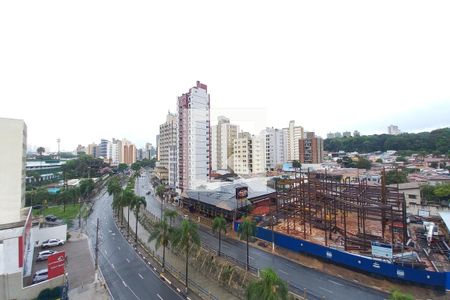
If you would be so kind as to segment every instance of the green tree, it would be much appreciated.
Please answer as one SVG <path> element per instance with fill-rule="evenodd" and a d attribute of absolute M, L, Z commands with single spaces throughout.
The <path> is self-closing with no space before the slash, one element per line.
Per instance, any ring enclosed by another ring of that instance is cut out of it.
<path fill-rule="evenodd" d="M 396 162 L 407 162 L 407 159 L 406 158 L 402 156 L 399 156 L 396 158 Z"/>
<path fill-rule="evenodd" d="M 254 281 L 249 284 L 246 290 L 246 299 L 251 300 L 262 300 L 260 299 L 269 300 L 288 300 L 288 288 L 287 283 L 280 278 L 272 268 L 268 268 L 261 271 L 261 277 L 258 281 Z"/>
<path fill-rule="evenodd" d="M 137 172 L 138 171 L 141 169 L 141 164 L 138 162 L 136 162 L 131 165 L 131 169 Z"/>
<path fill-rule="evenodd" d="M 166 209 L 164 212 L 164 217 L 169 218 L 169 224 L 171 228 L 173 224 L 173 222 L 178 215 L 177 211 L 176 210 L 172 210 Z"/>
<path fill-rule="evenodd" d="M 436 186 L 433 192 L 436 197 L 440 198 L 440 200 L 446 200 L 448 201 L 450 197 L 450 183 L 448 184 L 441 184 Z"/>
<path fill-rule="evenodd" d="M 240 225 L 239 223 L 238 232 L 240 239 L 246 240 L 246 257 L 247 255 L 246 264 L 246 269 L 248 272 L 249 268 L 249 239 L 255 235 L 256 231 L 256 225 L 254 221 L 249 217 L 246 217 L 246 219 L 245 217 Z"/>
<path fill-rule="evenodd" d="M 122 192 L 122 190 L 119 178 L 118 177 L 114 177 L 110 179 L 107 185 L 107 191 L 109 195 L 113 195 L 113 203 L 112 201 L 113 209 L 117 210 L 116 211 L 117 215 L 119 215 L 119 201 L 117 201 L 120 196 L 120 195 Z"/>
<path fill-rule="evenodd" d="M 371 161 L 362 157 L 358 157 L 358 160 L 354 166 L 355 167 L 359 169 L 364 169 L 369 170 L 371 167 Z"/>
<path fill-rule="evenodd" d="M 38 147 L 36 151 L 39 155 L 42 161 L 43 153 L 45 153 L 45 148 L 43 147 Z"/>
<path fill-rule="evenodd" d="M 161 198 L 163 197 L 165 190 L 165 186 L 163 185 L 159 185 L 156 189 L 156 195 Z"/>
<path fill-rule="evenodd" d="M 185 267 L 185 278 L 186 294 L 188 291 L 188 273 L 189 259 L 190 251 L 192 247 L 196 248 L 200 247 L 200 236 L 198 232 L 198 225 L 189 220 L 185 219 L 181 222 L 181 227 L 174 231 L 173 240 L 173 245 L 181 250 L 185 252 L 186 256 Z"/>
<path fill-rule="evenodd" d="M 128 217 L 127 222 L 128 227 L 127 228 L 127 234 L 129 237 L 130 221 L 130 210 L 133 200 L 136 196 L 133 189 L 128 186 L 123 192 L 122 200 L 123 202 L 124 208 L 126 205 L 127 209 L 127 213 Z"/>
<path fill-rule="evenodd" d="M 145 199 L 145 197 L 139 196 L 135 196 L 132 201 L 131 204 L 131 208 L 135 210 L 136 221 L 135 228 L 135 244 L 137 244 L 138 238 L 138 224 L 139 214 L 141 206 L 144 206 L 144 208 L 146 207 L 147 203 Z"/>
<path fill-rule="evenodd" d="M 300 168 L 302 167 L 301 163 L 297 160 L 294 160 L 292 163 L 292 167 L 298 169 L 296 168 Z"/>
<path fill-rule="evenodd" d="M 128 165 L 124 163 L 120 163 L 118 166 L 118 171 L 121 172 L 125 171 L 128 167 Z"/>
<path fill-rule="evenodd" d="M 213 233 L 219 232 L 218 233 L 219 241 L 218 256 L 220 256 L 221 250 L 221 234 L 223 231 L 226 235 L 226 228 L 227 224 L 225 218 L 222 216 L 218 216 L 213 219 L 212 229 Z"/>
<path fill-rule="evenodd" d="M 387 172 L 386 173 L 386 183 L 387 185 L 392 184 L 398 184 L 405 183 L 408 181 L 407 178 L 407 172 L 403 171 L 391 170 Z"/>
<path fill-rule="evenodd" d="M 164 217 L 152 227 L 148 241 L 150 242 L 154 240 L 156 241 L 155 245 L 155 249 L 158 250 L 162 245 L 163 249 L 162 268 L 162 270 L 163 274 L 165 270 L 165 250 L 166 248 L 172 240 L 173 236 L 173 230 L 169 225 L 165 217 Z"/>
<path fill-rule="evenodd" d="M 93 180 L 91 179 L 84 179 L 80 181 L 80 185 L 79 186 L 81 195 L 84 197 L 88 196 L 93 190 L 95 186 L 95 184 Z"/>
<path fill-rule="evenodd" d="M 410 294 L 404 293 L 398 290 L 393 290 L 389 298 L 391 300 L 414 300 L 414 297 Z"/>

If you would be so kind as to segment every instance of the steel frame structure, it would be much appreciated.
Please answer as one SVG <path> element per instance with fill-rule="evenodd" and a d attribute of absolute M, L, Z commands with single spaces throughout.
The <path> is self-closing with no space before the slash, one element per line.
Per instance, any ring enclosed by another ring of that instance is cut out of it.
<path fill-rule="evenodd" d="M 323 229 L 325 246 L 329 245 L 329 240 L 335 234 L 343 240 L 344 250 L 355 250 L 366 251 L 370 250 L 371 242 L 375 241 L 392 244 L 394 249 L 402 248 L 408 240 L 406 218 L 406 204 L 403 192 L 399 193 L 397 188 L 386 187 L 385 174 L 383 169 L 381 185 L 369 185 L 366 180 L 359 180 L 355 183 L 350 182 L 350 178 L 343 179 L 339 176 L 316 172 L 296 172 L 293 178 L 278 180 L 276 184 L 277 198 L 277 216 L 286 220 L 286 232 L 289 236 L 292 230 L 297 231 L 297 225 L 304 239 L 312 235 L 312 228 Z M 373 225 L 379 224 L 381 231 L 381 235 L 376 235 L 369 233 L 366 226 L 369 221 Z M 356 219 L 357 229 L 348 227 L 350 218 Z"/>

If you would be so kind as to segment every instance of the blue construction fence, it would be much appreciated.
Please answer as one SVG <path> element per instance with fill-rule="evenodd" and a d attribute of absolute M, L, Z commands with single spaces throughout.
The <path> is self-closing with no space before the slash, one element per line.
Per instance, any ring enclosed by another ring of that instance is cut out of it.
<path fill-rule="evenodd" d="M 441 289 L 450 290 L 450 272 L 434 272 L 411 268 L 372 259 L 336 249 L 320 245 L 300 239 L 289 236 L 275 231 L 273 234 L 275 245 L 296 252 L 307 254 L 321 259 L 327 261 L 367 273 L 375 274 L 386 278 L 429 286 Z M 256 232 L 256 237 L 267 242 L 272 242 L 272 231 L 258 226 Z M 234 230 L 237 231 L 240 223 L 235 221 Z"/>

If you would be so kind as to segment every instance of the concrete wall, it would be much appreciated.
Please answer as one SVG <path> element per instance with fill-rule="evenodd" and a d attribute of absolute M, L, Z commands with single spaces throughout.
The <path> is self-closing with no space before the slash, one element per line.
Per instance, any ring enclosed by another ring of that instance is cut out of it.
<path fill-rule="evenodd" d="M 0 118 L 0 204 L 0 224 L 16 222 L 20 221 L 20 209 L 25 205 L 25 198 L 26 142 L 26 137 L 27 131 L 25 123 L 21 120 L 8 119 Z"/>
<path fill-rule="evenodd" d="M 64 241 L 66 241 L 67 226 L 66 224 L 58 226 L 41 228 L 37 227 L 33 227 L 31 235 L 32 239 L 31 243 L 36 247 L 37 246 L 41 246 L 42 242 L 46 240 L 56 238 L 56 239 L 60 239 Z"/>
<path fill-rule="evenodd" d="M 439 212 L 449 212 L 450 208 L 448 207 L 437 205 L 424 205 L 413 203 L 409 203 L 407 208 L 407 212 L 416 215 L 418 215 L 418 211 L 421 210 L 429 211 L 430 212 L 430 216 L 439 216 Z"/>
<path fill-rule="evenodd" d="M 42 290 L 48 288 L 54 288 L 58 286 L 62 286 L 64 283 L 64 275 L 36 284 L 23 288 L 22 277 L 21 271 L 16 273 L 5 275 L 0 275 L 0 300 L 8 300 L 12 299 L 19 300 L 24 300 L 35 299 L 39 294 Z"/>

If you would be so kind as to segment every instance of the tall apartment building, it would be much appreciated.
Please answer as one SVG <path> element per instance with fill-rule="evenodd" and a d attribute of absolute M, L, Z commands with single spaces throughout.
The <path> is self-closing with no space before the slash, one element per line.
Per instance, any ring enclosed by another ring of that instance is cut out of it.
<path fill-rule="evenodd" d="M 334 136 L 336 137 L 334 138 L 341 138 L 342 136 L 341 132 L 335 132 Z"/>
<path fill-rule="evenodd" d="M 266 149 L 265 136 L 264 134 L 256 135 L 252 135 L 247 132 L 240 132 L 235 140 L 234 138 L 233 146 L 233 150 L 234 172 L 241 175 L 257 174 L 266 172 Z"/>
<path fill-rule="evenodd" d="M 210 96 L 207 91 L 207 86 L 197 81 L 196 86 L 192 87 L 189 91 L 178 98 L 178 133 L 177 137 L 178 141 L 178 175 L 177 186 L 181 192 L 195 188 L 209 180 L 211 171 L 211 146 L 210 107 Z"/>
<path fill-rule="evenodd" d="M 124 138 L 121 142 L 121 156 L 120 163 L 124 163 L 130 165 L 136 162 L 137 154 L 136 146 L 132 143 L 129 141 L 125 139 Z"/>
<path fill-rule="evenodd" d="M 0 183 L 0 224 L 16 222 L 20 221 L 20 211 L 25 205 L 25 189 L 26 167 L 27 127 L 23 120 L 0 118 Z"/>
<path fill-rule="evenodd" d="M 156 160 L 159 161 L 160 157 L 160 147 L 159 142 L 160 136 L 158 135 L 160 134 L 156 135 L 156 150 L 155 148 L 156 152 L 155 154 L 156 156 Z"/>
<path fill-rule="evenodd" d="M 240 132 L 235 140 L 234 138 L 233 146 L 233 150 L 234 172 L 237 174 L 244 175 L 253 173 L 253 164 L 252 153 L 253 155 L 252 147 L 253 141 L 250 133 L 246 132 Z"/>
<path fill-rule="evenodd" d="M 233 168 L 233 141 L 237 138 L 238 134 L 239 127 L 236 125 L 230 124 L 230 120 L 223 116 L 218 116 L 218 125 L 211 126 L 211 140 L 212 170 L 225 170 Z"/>
<path fill-rule="evenodd" d="M 113 138 L 111 145 L 111 164 L 115 166 L 119 165 L 121 163 L 122 159 L 122 141 L 117 139 Z"/>
<path fill-rule="evenodd" d="M 359 137 L 360 136 L 360 132 L 358 130 L 354 130 L 353 135 L 355 137 Z"/>
<path fill-rule="evenodd" d="M 344 131 L 342 135 L 344 136 L 342 137 L 351 137 L 351 132 L 349 131 Z"/>
<path fill-rule="evenodd" d="M 159 144 L 158 148 L 159 154 L 158 176 L 161 180 L 166 181 L 173 187 L 175 187 L 176 177 L 177 179 L 176 173 L 174 173 L 174 168 L 173 164 L 176 160 L 177 138 L 177 115 L 169 112 L 166 118 L 166 122 L 160 125 L 159 138 Z M 171 174 L 169 174 L 170 164 L 172 164 L 172 170 Z"/>
<path fill-rule="evenodd" d="M 285 162 L 284 153 L 285 151 L 283 135 L 283 131 L 272 127 L 273 128 L 266 128 L 262 133 L 265 137 L 265 149 L 266 149 L 265 153 L 266 165 L 265 167 L 267 171 L 275 170 L 277 165 L 281 165 Z"/>
<path fill-rule="evenodd" d="M 285 145 L 284 156 L 286 161 L 290 161 L 297 160 L 299 156 L 299 149 L 298 145 L 299 145 L 298 141 L 304 137 L 304 131 L 302 126 L 295 126 L 295 121 L 289 121 L 289 128 L 283 128 L 283 137 Z"/>
<path fill-rule="evenodd" d="M 85 154 L 93 156 L 95 158 L 99 157 L 99 148 L 97 144 L 93 143 L 92 143 L 87 146 L 87 153 Z"/>
<path fill-rule="evenodd" d="M 101 141 L 98 147 L 99 154 L 98 155 L 99 157 L 103 157 L 104 159 L 109 160 L 112 158 L 112 146 L 111 142 L 105 139 L 101 139 Z"/>
<path fill-rule="evenodd" d="M 335 138 L 335 134 L 333 133 L 328 133 L 327 135 L 327 139 L 331 139 Z"/>
<path fill-rule="evenodd" d="M 317 137 L 314 132 L 306 132 L 306 138 L 299 140 L 299 163 L 314 164 L 322 163 L 323 159 L 323 141 L 321 137 Z"/>
<path fill-rule="evenodd" d="M 401 132 L 398 126 L 396 125 L 392 125 L 388 126 L 388 134 L 391 135 L 399 135 Z"/>

